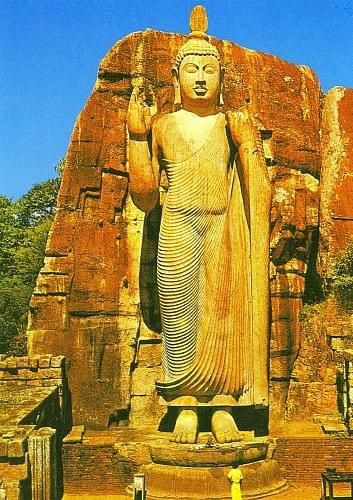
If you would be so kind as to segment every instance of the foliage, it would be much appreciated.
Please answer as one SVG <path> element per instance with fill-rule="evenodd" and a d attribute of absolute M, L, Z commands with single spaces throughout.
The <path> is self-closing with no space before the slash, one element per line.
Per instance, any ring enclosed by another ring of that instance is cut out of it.
<path fill-rule="evenodd" d="M 304 324 L 310 324 L 315 316 L 317 316 L 319 313 L 321 305 L 319 304 L 304 304 L 301 309 L 299 318 L 301 323 Z"/>
<path fill-rule="evenodd" d="M 54 216 L 57 196 L 60 184 L 60 176 L 34 186 L 17 201 L 13 201 L 6 197 L 0 195 L 0 353 L 13 354 L 24 354 L 25 344 L 25 334 L 27 319 L 28 306 L 38 273 L 43 264 L 44 255 L 47 236 Z M 64 160 L 60 160 L 56 168 L 57 173 L 61 174 Z"/>
<path fill-rule="evenodd" d="M 28 305 L 32 291 L 32 287 L 24 285 L 22 282 L 14 277 L 10 277 L 0 280 L 0 352 L 9 354 L 12 353 L 10 348 L 11 344 L 11 340 L 23 335 L 26 327 Z"/>
<path fill-rule="evenodd" d="M 40 184 L 34 185 L 16 204 L 16 210 L 19 223 L 23 226 L 33 226 L 39 224 L 49 216 L 53 215 L 55 210 L 57 193 L 60 183 L 60 178 L 54 178 Z"/>
<path fill-rule="evenodd" d="M 348 311 L 353 310 L 353 239 L 352 239 L 345 251 L 337 262 L 335 268 L 335 273 L 336 277 L 333 286 L 333 291 L 341 306 Z"/>

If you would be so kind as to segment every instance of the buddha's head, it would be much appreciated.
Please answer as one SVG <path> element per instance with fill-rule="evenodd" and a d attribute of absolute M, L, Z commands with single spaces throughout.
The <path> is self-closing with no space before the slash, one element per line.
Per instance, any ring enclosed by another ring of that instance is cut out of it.
<path fill-rule="evenodd" d="M 185 107 L 191 108 L 222 104 L 222 89 L 224 69 L 220 63 L 220 57 L 217 48 L 209 42 L 206 34 L 207 26 L 207 17 L 206 12 L 203 6 L 195 6 L 191 13 L 190 20 L 191 33 L 189 39 L 180 49 L 176 57 L 175 65 L 172 70 L 175 93 L 175 104 L 181 104 Z"/>

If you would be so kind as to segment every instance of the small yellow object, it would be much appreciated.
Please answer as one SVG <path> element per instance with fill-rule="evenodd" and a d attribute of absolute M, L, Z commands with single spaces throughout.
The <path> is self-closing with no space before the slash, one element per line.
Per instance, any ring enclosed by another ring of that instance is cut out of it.
<path fill-rule="evenodd" d="M 240 484 L 243 477 L 241 470 L 238 468 L 234 468 L 229 472 L 227 477 L 231 483 L 231 490 L 232 500 L 241 500 L 242 498 Z"/>

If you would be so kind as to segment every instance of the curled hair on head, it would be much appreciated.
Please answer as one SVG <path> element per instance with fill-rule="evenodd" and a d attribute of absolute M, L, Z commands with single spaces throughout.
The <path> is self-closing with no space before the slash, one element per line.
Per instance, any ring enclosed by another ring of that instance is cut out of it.
<path fill-rule="evenodd" d="M 178 70 L 183 59 L 189 55 L 207 55 L 214 56 L 220 63 L 220 56 L 217 48 L 208 41 L 209 38 L 206 32 L 208 25 L 207 14 L 205 8 L 200 5 L 193 7 L 190 16 L 190 24 L 191 32 L 188 36 L 187 42 L 182 45 L 177 54 L 175 61 L 175 66 Z"/>
<path fill-rule="evenodd" d="M 216 47 L 204 39 L 192 38 L 187 41 L 179 50 L 176 57 L 175 62 L 175 67 L 178 68 L 185 57 L 189 55 L 207 55 L 214 56 L 220 63 L 220 56 L 218 51 Z"/>

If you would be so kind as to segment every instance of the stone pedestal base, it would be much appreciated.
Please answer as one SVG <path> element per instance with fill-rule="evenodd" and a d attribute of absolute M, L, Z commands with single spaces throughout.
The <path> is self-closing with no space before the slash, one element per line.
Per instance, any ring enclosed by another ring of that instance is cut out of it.
<path fill-rule="evenodd" d="M 141 472 L 145 474 L 147 495 L 150 500 L 218 500 L 230 498 L 230 485 L 227 477 L 230 467 L 188 467 L 175 465 L 155 464 L 150 464 L 142 467 Z M 283 479 L 277 461 L 268 459 L 239 466 L 244 477 L 242 484 L 242 498 L 247 499 L 263 498 L 278 493 L 287 488 L 287 482 Z"/>
<path fill-rule="evenodd" d="M 141 472 L 145 474 L 147 495 L 150 500 L 218 500 L 230 498 L 230 484 L 227 478 L 230 467 L 188 467 L 157 464 L 152 464 L 142 467 Z M 286 481 L 282 477 L 277 462 L 273 460 L 262 460 L 257 462 L 240 466 L 244 479 L 242 483 L 242 498 L 247 499 L 254 499 L 266 497 L 278 493 L 287 487 Z"/>
<path fill-rule="evenodd" d="M 145 474 L 145 485 L 148 500 L 228 500 L 231 496 L 229 483 L 227 476 L 233 464 L 238 464 L 243 474 L 243 481 L 241 486 L 243 499 L 253 499 L 262 498 L 277 494 L 287 488 L 287 482 L 283 478 L 278 463 L 271 458 L 275 444 L 274 439 L 262 438 L 230 444 L 207 446 L 209 434 L 200 436 L 200 443 L 195 445 L 186 445 L 171 443 L 163 439 L 157 439 L 149 443 L 149 447 L 152 463 L 142 465 L 139 472 Z M 130 486 L 128 490 L 131 494 L 132 490 Z"/>

